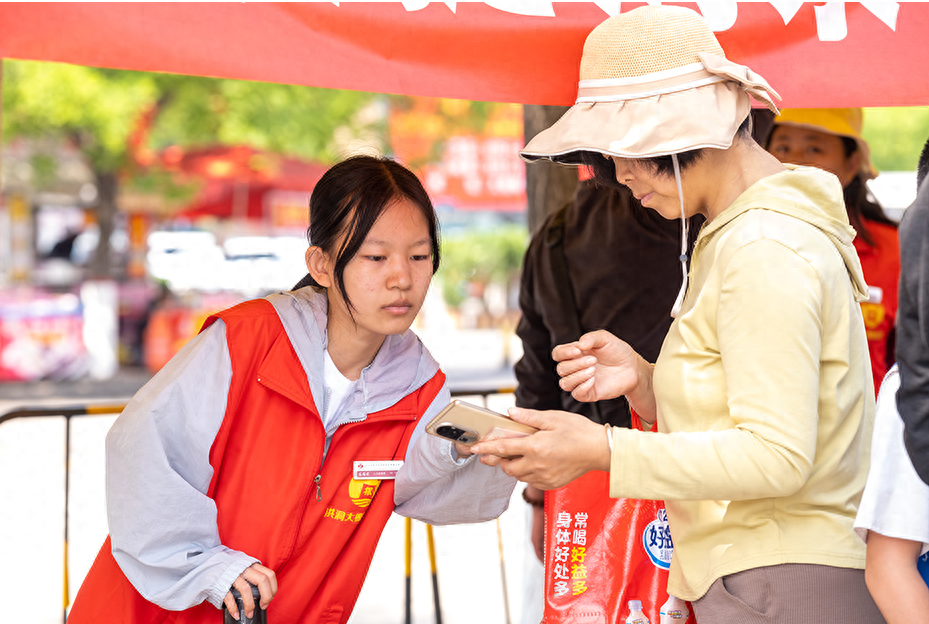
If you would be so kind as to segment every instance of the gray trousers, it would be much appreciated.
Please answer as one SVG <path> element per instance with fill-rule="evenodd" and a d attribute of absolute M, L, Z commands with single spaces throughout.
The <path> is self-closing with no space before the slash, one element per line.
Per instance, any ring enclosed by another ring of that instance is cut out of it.
<path fill-rule="evenodd" d="M 806 564 L 784 564 L 750 569 L 723 577 L 714 582 L 704 596 L 692 603 L 698 624 L 884 624 L 884 620 L 866 586 L 863 570 Z"/>

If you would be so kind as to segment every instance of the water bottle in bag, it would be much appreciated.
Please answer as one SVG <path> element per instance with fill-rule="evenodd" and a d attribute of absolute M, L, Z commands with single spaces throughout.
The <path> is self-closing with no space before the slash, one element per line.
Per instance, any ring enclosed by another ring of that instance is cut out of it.
<path fill-rule="evenodd" d="M 669 598 L 660 609 L 660 624 L 685 624 L 688 620 L 690 613 L 686 602 L 674 596 L 669 594 Z"/>
<path fill-rule="evenodd" d="M 630 614 L 626 620 L 626 624 L 649 624 L 649 620 L 643 611 L 642 601 L 638 600 L 629 600 L 628 605 L 630 610 Z"/>

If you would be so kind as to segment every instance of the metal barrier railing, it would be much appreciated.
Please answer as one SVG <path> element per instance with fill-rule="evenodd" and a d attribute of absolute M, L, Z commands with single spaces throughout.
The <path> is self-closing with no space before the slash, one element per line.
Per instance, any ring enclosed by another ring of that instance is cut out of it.
<path fill-rule="evenodd" d="M 92 404 L 72 406 L 32 407 L 21 407 L 0 415 L 0 426 L 9 421 L 22 418 L 64 417 L 65 421 L 64 492 L 64 539 L 63 562 L 63 598 L 62 621 L 66 623 L 70 597 L 68 552 L 69 528 L 71 429 L 71 419 L 77 417 L 119 414 L 127 405 L 123 402 L 109 404 Z M 412 524 L 410 519 L 406 517 L 406 568 L 405 623 L 411 624 L 412 620 L 411 598 Z M 489 396 L 512 394 L 515 389 L 508 387 L 492 388 L 476 387 L 457 387 L 451 391 L 452 397 L 480 397 L 484 407 L 488 407 Z M 442 624 L 441 609 L 438 587 L 434 540 L 432 525 L 426 524 L 428 549 L 432 577 L 433 599 L 437 624 Z M 510 613 L 500 521 L 496 519 L 503 589 L 503 595 L 506 623 L 510 624 Z"/>
<path fill-rule="evenodd" d="M 88 405 L 65 407 L 20 408 L 0 415 L 0 427 L 6 422 L 18 418 L 65 417 L 64 500 L 63 589 L 63 621 L 67 620 L 67 612 L 70 602 L 69 574 L 68 569 L 70 481 L 71 421 L 73 417 L 92 415 L 119 414 L 125 407 L 125 402 L 114 404 Z"/>

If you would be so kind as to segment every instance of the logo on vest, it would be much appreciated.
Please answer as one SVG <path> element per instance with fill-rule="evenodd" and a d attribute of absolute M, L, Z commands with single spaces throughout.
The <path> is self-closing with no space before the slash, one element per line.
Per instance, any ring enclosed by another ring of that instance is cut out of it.
<path fill-rule="evenodd" d="M 371 503 L 377 491 L 380 484 L 380 480 L 358 480 L 352 479 L 349 483 L 349 496 L 355 505 L 362 508 L 367 508 Z"/>
<path fill-rule="evenodd" d="M 365 509 L 370 505 L 377 491 L 380 484 L 380 480 L 361 480 L 351 479 L 348 483 L 347 489 L 349 498 L 355 506 Z M 360 522 L 365 515 L 365 511 L 349 511 L 332 507 L 328 507 L 324 513 L 324 517 L 341 522 L 354 523 Z M 341 505 L 347 504 L 343 497 Z"/>
<path fill-rule="evenodd" d="M 862 313 L 865 325 L 868 330 L 872 330 L 879 327 L 884 320 L 886 314 L 886 310 L 883 304 L 877 303 L 862 302 L 861 307 Z"/>
<path fill-rule="evenodd" d="M 647 554 L 654 565 L 659 568 L 665 570 L 669 570 L 673 551 L 673 545 L 667 518 L 667 513 L 665 509 L 659 509 L 654 520 L 647 525 L 643 532 L 643 544 Z"/>

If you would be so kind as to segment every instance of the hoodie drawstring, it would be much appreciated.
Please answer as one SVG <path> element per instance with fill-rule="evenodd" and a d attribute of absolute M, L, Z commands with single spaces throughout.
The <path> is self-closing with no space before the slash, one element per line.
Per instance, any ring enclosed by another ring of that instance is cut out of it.
<path fill-rule="evenodd" d="M 688 221 L 685 215 L 680 169 L 677 154 L 671 154 L 677 188 L 681 209 L 681 252 L 680 259 L 682 271 L 682 285 L 671 311 L 672 318 L 676 318 L 680 311 L 682 306 L 687 287 L 688 276 L 687 259 Z"/>

